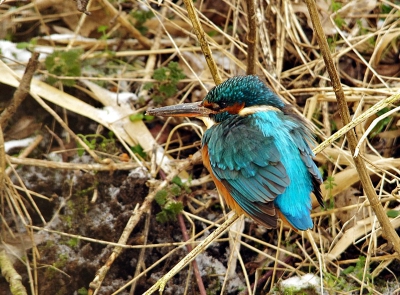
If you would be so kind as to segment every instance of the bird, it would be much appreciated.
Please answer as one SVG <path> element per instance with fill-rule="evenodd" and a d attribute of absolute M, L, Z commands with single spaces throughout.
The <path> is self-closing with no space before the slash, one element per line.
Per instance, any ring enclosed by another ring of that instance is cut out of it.
<path fill-rule="evenodd" d="M 233 76 L 211 89 L 201 102 L 187 103 L 147 110 L 148 114 L 158 116 L 177 116 L 198 117 L 203 120 L 207 128 L 202 137 L 202 156 L 204 165 L 209 171 L 218 191 L 222 195 L 229 207 L 239 215 L 243 214 L 251 218 L 268 229 L 277 228 L 279 219 L 294 230 L 304 231 L 313 228 L 313 222 L 310 215 L 312 207 L 311 193 L 313 192 L 322 207 L 323 199 L 320 187 L 323 181 L 321 174 L 313 159 L 315 155 L 312 150 L 315 142 L 311 124 L 295 112 L 293 106 L 286 103 L 275 93 L 256 75 Z"/>

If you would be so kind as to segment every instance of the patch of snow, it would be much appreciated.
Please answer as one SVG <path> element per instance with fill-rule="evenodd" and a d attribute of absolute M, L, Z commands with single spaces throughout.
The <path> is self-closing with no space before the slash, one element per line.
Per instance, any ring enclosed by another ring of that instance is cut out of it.
<path fill-rule="evenodd" d="M 34 141 L 35 137 L 31 137 L 27 138 L 18 140 L 11 140 L 4 143 L 5 153 L 6 151 L 6 153 L 15 148 L 23 148 L 28 146 Z"/>
<path fill-rule="evenodd" d="M 98 111 L 100 114 L 103 120 L 108 123 L 113 123 L 120 120 L 124 117 L 124 114 L 122 114 L 115 109 L 114 107 L 110 106 L 105 106 L 104 108 L 100 110 L 100 108 Z"/>
<path fill-rule="evenodd" d="M 377 29 L 379 29 L 380 30 L 383 26 L 385 24 L 385 20 L 383 19 L 379 19 L 377 23 Z"/>
<path fill-rule="evenodd" d="M 120 103 L 128 103 L 131 101 L 137 101 L 138 99 L 137 95 L 131 92 L 119 92 L 121 93 L 110 92 L 110 97 L 111 97 Z"/>
<path fill-rule="evenodd" d="M 61 153 L 51 152 L 47 154 L 47 158 L 52 161 L 55 162 L 63 162 L 62 155 Z"/>
<path fill-rule="evenodd" d="M 169 164 L 171 161 L 165 154 L 165 152 L 163 148 L 159 146 L 155 149 L 154 153 L 155 161 L 159 166 L 162 166 L 166 174 L 167 174 L 172 171 Z"/>
<path fill-rule="evenodd" d="M 280 283 L 283 288 L 292 288 L 298 290 L 300 290 L 305 289 L 311 286 L 318 287 L 319 287 L 320 281 L 319 277 L 313 274 L 308 274 L 301 276 L 302 277 L 296 276 L 292 277 L 285 280 L 284 280 Z"/>
<path fill-rule="evenodd" d="M 25 49 L 21 49 L 17 48 L 17 44 L 11 42 L 6 40 L 0 40 L 0 51 L 4 59 L 5 63 L 10 63 L 14 61 L 14 60 L 23 63 L 27 62 L 30 58 L 31 57 L 31 53 Z"/>
<path fill-rule="evenodd" d="M 149 179 L 151 176 L 147 169 L 146 169 L 143 167 L 138 167 L 136 168 L 131 170 L 128 176 L 128 177 L 136 179 Z"/>
<path fill-rule="evenodd" d="M 88 38 L 78 35 L 74 34 L 70 34 L 66 33 L 67 34 L 54 34 L 47 36 L 42 36 L 41 39 L 47 40 L 60 41 L 65 40 L 69 40 L 73 39 L 77 41 L 87 41 L 96 40 L 94 39 Z"/>
<path fill-rule="evenodd" d="M 4 59 L 4 63 L 13 63 L 16 61 L 20 63 L 24 63 L 28 62 L 31 56 L 31 52 L 23 48 L 17 48 L 17 44 L 6 40 L 0 40 L 0 51 Z M 40 46 L 35 46 L 33 51 L 40 52 L 39 59 L 40 60 L 44 59 L 46 56 L 54 51 L 52 47 Z"/>

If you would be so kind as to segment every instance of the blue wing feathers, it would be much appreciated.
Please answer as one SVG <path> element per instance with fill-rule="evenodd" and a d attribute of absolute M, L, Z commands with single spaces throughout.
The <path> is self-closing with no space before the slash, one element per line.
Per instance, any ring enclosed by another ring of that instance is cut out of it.
<path fill-rule="evenodd" d="M 204 133 L 203 144 L 208 146 L 211 168 L 214 174 L 228 189 L 235 200 L 247 214 L 259 222 L 270 227 L 276 227 L 276 220 L 275 205 L 283 213 L 288 221 L 296 228 L 303 230 L 313 227 L 310 215 L 311 205 L 310 192 L 315 189 L 315 184 L 322 181 L 319 171 L 312 159 L 313 153 L 309 145 L 312 140 L 312 136 L 309 130 L 282 112 L 268 111 L 257 113 L 243 117 L 236 115 L 213 126 Z"/>

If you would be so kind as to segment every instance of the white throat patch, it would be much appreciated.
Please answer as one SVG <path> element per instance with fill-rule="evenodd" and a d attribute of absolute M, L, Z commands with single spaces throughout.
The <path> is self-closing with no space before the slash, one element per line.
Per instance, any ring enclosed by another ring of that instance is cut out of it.
<path fill-rule="evenodd" d="M 215 121 L 214 122 L 211 118 L 207 117 L 200 117 L 200 118 L 204 123 L 208 130 L 210 128 L 215 124 L 216 124 Z"/>
<path fill-rule="evenodd" d="M 238 115 L 241 116 L 247 116 L 258 112 L 271 111 L 279 112 L 281 111 L 277 108 L 272 106 L 268 106 L 262 105 L 261 106 L 257 105 L 256 106 L 246 107 L 239 111 Z"/>

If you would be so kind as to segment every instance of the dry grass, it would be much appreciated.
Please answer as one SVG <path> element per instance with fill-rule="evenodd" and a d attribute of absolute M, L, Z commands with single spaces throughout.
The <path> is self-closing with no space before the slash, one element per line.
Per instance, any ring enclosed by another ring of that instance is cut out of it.
<path fill-rule="evenodd" d="M 13 40 L 28 41 L 35 37 L 34 51 L 81 49 L 80 60 L 85 66 L 80 77 L 72 77 L 79 81 L 74 87 L 65 87 L 60 82 L 52 86 L 42 80 L 49 75 L 42 58 L 39 76 L 32 80 L 31 97 L 62 126 L 63 133 L 50 126 L 61 152 L 67 151 L 68 140 L 86 145 L 71 127 L 65 109 L 114 132 L 121 152 L 129 154 L 129 162 L 119 155 L 101 153 L 85 146 L 92 159 L 90 164 L 46 161 L 28 158 L 8 156 L 3 157 L 9 164 L 44 166 L 55 170 L 118 171 L 141 167 L 150 174 L 151 192 L 133 208 L 119 239 L 108 241 L 76 232 L 60 231 L 53 222 L 67 206 L 68 196 L 49 219 L 43 216 L 38 202 L 52 202 L 52 196 L 41 196 L 25 187 L 15 168 L 3 174 L 1 195 L 2 247 L 25 264 L 24 276 L 29 276 L 27 287 L 32 294 L 40 294 L 40 270 L 51 266 L 40 264 L 40 244 L 52 239 L 53 234 L 75 238 L 93 245 L 107 245 L 115 251 L 102 258 L 103 266 L 93 278 L 90 286 L 95 293 L 106 294 L 105 289 L 99 289 L 103 280 L 118 261 L 121 251 L 137 251 L 139 259 L 130 272 L 133 279 L 119 279 L 110 294 L 139 294 L 173 266 L 187 245 L 196 245 L 195 240 L 217 227 L 217 223 L 204 218 L 217 212 L 222 215 L 228 211 L 221 202 L 221 209 L 214 209 L 218 199 L 213 193 L 211 179 L 202 172 L 198 155 L 188 158 L 188 154 L 195 153 L 202 130 L 197 123 L 187 119 L 183 122 L 163 121 L 156 135 L 154 122 L 129 121 L 129 115 L 143 112 L 154 105 L 153 94 L 142 87 L 146 82 L 155 82 L 152 75 L 155 69 L 167 66 L 170 61 L 177 61 L 187 77 L 178 83 L 178 93 L 162 103 L 169 104 L 202 99 L 214 80 L 203 57 L 184 5 L 180 2 L 132 2 L 110 3 L 106 0 L 88 1 L 91 17 L 76 11 L 75 2 L 38 0 L 28 4 L 7 2 L 0 5 L 1 37 L 12 36 Z M 250 221 L 241 220 L 230 229 L 228 234 L 214 243 L 229 248 L 224 258 L 225 272 L 203 274 L 206 291 L 224 294 L 233 278 L 239 277 L 243 283 L 240 294 L 263 294 L 274 291 L 283 294 L 276 284 L 285 278 L 310 273 L 319 276 L 326 292 L 348 294 L 382 294 L 387 290 L 388 294 L 400 293 L 399 284 L 395 279 L 400 275 L 394 250 L 388 247 L 376 218 L 364 193 L 344 135 L 331 143 L 317 155 L 316 159 L 327 180 L 322 188 L 328 206 L 323 211 L 316 202 L 313 207 L 314 229 L 306 234 L 293 232 L 283 228 L 266 233 Z M 343 127 L 337 112 L 335 97 L 311 27 L 305 4 L 286 1 L 257 2 L 256 13 L 258 32 L 256 72 L 286 101 L 292 103 L 315 125 L 318 142 L 322 142 Z M 353 119 L 364 115 L 370 108 L 399 91 L 399 6 L 388 1 L 352 1 L 328 3 L 322 0 L 317 2 L 324 30 L 331 48 Z M 197 1 L 195 5 L 222 80 L 232 76 L 246 74 L 247 5 L 245 1 Z M 399 122 L 397 113 L 393 113 L 384 121 L 375 114 L 354 127 L 358 138 L 371 132 L 368 128 L 376 118 L 380 127 L 375 136 L 366 137 L 359 147 L 383 208 L 394 215 L 400 211 L 398 186 L 400 161 L 398 152 Z M 157 192 L 168 187 L 175 175 L 188 179 L 189 174 L 196 176 L 189 184 L 193 192 L 185 200 L 185 209 L 174 225 L 187 227 L 188 237 L 179 242 L 162 244 L 147 242 L 153 229 L 150 222 L 157 207 L 153 201 Z M 0 62 L 1 84 L 18 88 L 20 62 Z M 182 271 L 179 292 L 189 294 L 199 290 L 195 281 L 188 273 L 192 273 L 191 267 Z M 137 21 L 127 11 L 150 10 L 155 15 L 141 26 L 149 30 L 143 35 L 138 31 Z M 134 92 L 142 99 L 128 103 L 115 101 L 109 91 L 116 92 Z M 143 159 L 134 154 L 129 147 L 139 143 L 151 157 Z M 152 264 L 144 258 L 158 248 L 163 256 Z M 132 231 L 142 237 L 138 246 L 131 246 Z M 56 32 L 71 34 L 58 40 L 47 38 Z M 211 286 L 211 278 L 223 275 L 223 283 Z M 171 125 L 176 125 L 173 137 L 164 144 Z M 111 120 L 106 117 L 102 107 L 117 114 Z M 396 217 L 390 220 L 396 230 L 400 225 L 400 219 Z M 355 271 L 343 272 L 348 266 L 356 266 Z M 385 287 L 384 280 L 392 281 L 391 289 Z M 46 141 L 48 151 L 57 144 Z M 9 175 L 20 184 L 11 186 Z M 395 109 L 396 103 L 387 105 L 386 110 Z M 60 273 L 65 271 L 62 266 L 53 267 Z M 91 205 L 98 202 L 93 192 Z M 8 250 L 11 244 L 20 251 Z M 15 117 L 10 128 L 19 120 Z M 359 256 L 366 257 L 361 264 Z M 71 196 L 75 190 L 71 183 Z M 33 241 L 28 248 L 26 241 Z M 18 9 L 10 9 L 17 3 Z"/>

